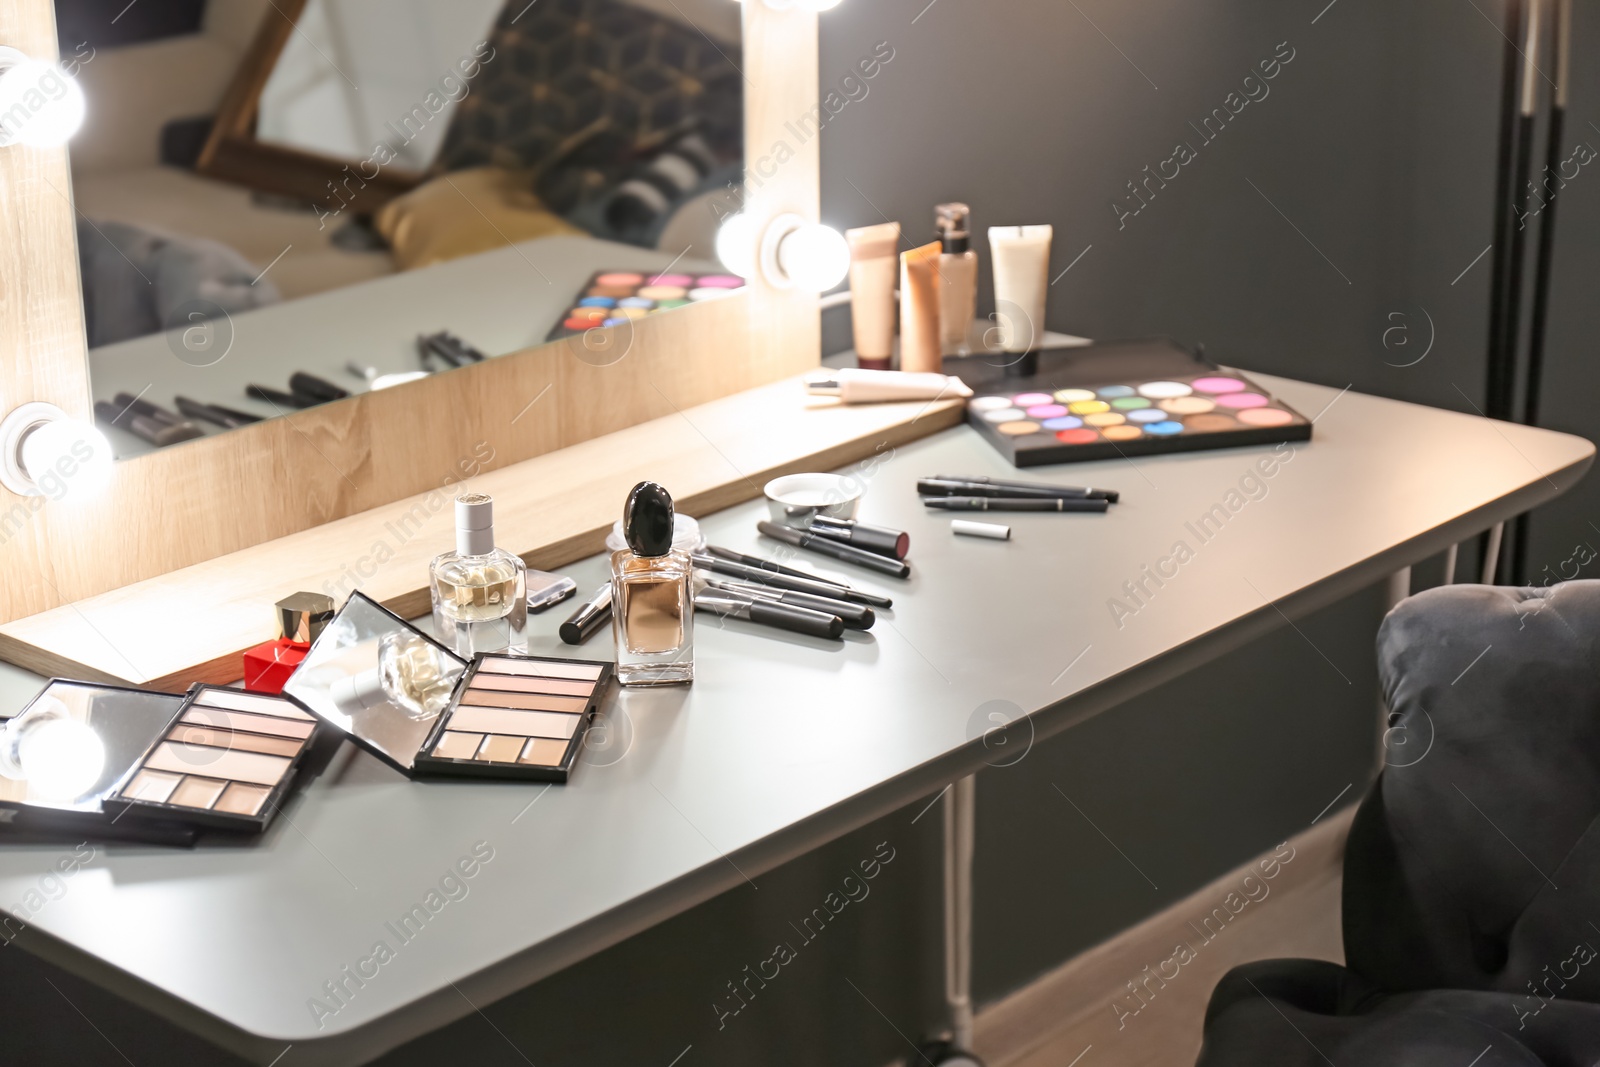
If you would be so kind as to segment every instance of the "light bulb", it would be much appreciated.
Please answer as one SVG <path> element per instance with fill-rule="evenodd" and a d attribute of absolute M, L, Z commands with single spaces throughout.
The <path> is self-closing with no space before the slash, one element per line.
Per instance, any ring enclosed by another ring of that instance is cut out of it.
<path fill-rule="evenodd" d="M 841 0 L 767 0 L 767 5 L 774 10 L 783 10 L 796 9 L 815 12 L 827 11 L 838 6 Z"/>
<path fill-rule="evenodd" d="M 77 499 L 82 499 L 99 492 L 109 484 L 113 470 L 113 455 L 111 445 L 103 433 L 92 424 L 67 418 L 45 422 L 28 431 L 20 444 L 20 461 L 22 469 L 35 486 L 38 494 L 59 500 L 70 495 Z"/>
<path fill-rule="evenodd" d="M 106 755 L 103 741 L 87 724 L 69 717 L 64 709 L 46 707 L 21 716 L 8 724 L 4 741 L 5 757 L 0 763 L 7 775 L 27 782 L 30 794 L 46 800 L 69 801 L 84 795 L 98 782 L 104 772 Z"/>
<path fill-rule="evenodd" d="M 0 145 L 21 144 L 36 147 L 53 147 L 65 144 L 82 125 L 86 108 L 84 94 L 78 83 L 57 64 L 32 58 L 12 48 L 0 48 Z"/>
<path fill-rule="evenodd" d="M 719 259 L 728 270 L 739 277 L 747 279 L 754 277 L 756 273 L 755 249 L 756 241 L 756 223 L 743 212 L 731 215 L 724 220 L 717 234 L 715 250 Z"/>
<path fill-rule="evenodd" d="M 835 229 L 815 223 L 804 223 L 783 236 L 777 248 L 777 263 L 783 273 L 794 286 L 808 292 L 821 293 L 833 288 L 843 281 L 849 271 L 851 254 L 845 238 Z"/>

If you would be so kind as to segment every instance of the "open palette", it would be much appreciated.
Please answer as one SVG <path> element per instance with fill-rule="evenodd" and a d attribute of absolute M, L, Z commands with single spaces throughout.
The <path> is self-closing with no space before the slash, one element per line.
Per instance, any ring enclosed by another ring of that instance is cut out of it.
<path fill-rule="evenodd" d="M 314 739 L 317 721 L 284 699 L 198 684 L 186 696 L 57 679 L 50 682 L 20 713 L 0 723 L 0 809 L 7 830 L 52 833 L 68 832 L 190 844 L 197 827 L 260 833 L 270 824 Z"/>
<path fill-rule="evenodd" d="M 1166 340 L 1104 343 L 1040 354 L 1038 373 L 1025 377 L 1006 377 L 1003 370 L 977 359 L 946 359 L 944 370 L 962 378 L 975 392 L 968 404 L 968 422 L 1016 466 L 1020 467 L 1311 439 L 1312 422 L 1241 374 L 1221 368 Z"/>
<path fill-rule="evenodd" d="M 478 655 L 418 764 L 437 773 L 505 777 L 505 770 L 515 769 L 519 778 L 566 782 L 613 669 L 611 663 L 487 654 Z"/>
<path fill-rule="evenodd" d="M 611 663 L 482 653 L 469 663 L 361 593 L 355 593 L 316 642 L 284 689 L 285 695 L 403 773 L 413 777 L 477 777 L 566 783 L 615 669 Z"/>
<path fill-rule="evenodd" d="M 216 828 L 264 830 L 286 793 L 295 768 L 312 743 L 317 720 L 283 698 L 200 684 L 191 690 L 174 721 L 105 804 L 108 810 L 124 815 L 187 822 Z"/>
<path fill-rule="evenodd" d="M 546 339 L 552 341 L 581 334 L 595 327 L 620 325 L 650 314 L 724 296 L 741 289 L 745 284 L 743 279 L 733 275 L 686 272 L 653 273 L 636 271 L 615 270 L 596 273 L 579 293 L 559 324 L 552 329 Z"/>

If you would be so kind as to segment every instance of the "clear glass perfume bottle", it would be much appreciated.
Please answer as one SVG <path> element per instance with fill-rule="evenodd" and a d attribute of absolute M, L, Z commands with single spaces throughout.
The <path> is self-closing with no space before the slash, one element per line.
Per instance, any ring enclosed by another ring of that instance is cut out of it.
<path fill-rule="evenodd" d="M 434 624 L 441 642 L 462 657 L 519 647 L 525 642 L 526 616 L 526 566 L 520 558 L 494 546 L 493 498 L 483 494 L 466 494 L 455 501 L 457 550 L 436 557 L 429 571 Z"/>
<path fill-rule="evenodd" d="M 674 509 L 670 493 L 655 482 L 641 482 L 632 490 L 625 505 L 623 528 L 628 547 L 614 552 L 611 558 L 613 581 L 613 630 L 616 646 L 618 680 L 624 685 L 637 686 L 689 683 L 694 678 L 692 566 L 688 552 L 673 549 Z"/>

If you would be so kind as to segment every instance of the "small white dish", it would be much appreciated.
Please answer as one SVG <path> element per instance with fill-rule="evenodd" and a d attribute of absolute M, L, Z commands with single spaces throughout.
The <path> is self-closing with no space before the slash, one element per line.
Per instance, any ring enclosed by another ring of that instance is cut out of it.
<path fill-rule="evenodd" d="M 812 519 L 819 515 L 840 519 L 854 519 L 865 487 L 857 478 L 821 473 L 803 473 L 776 478 L 766 484 L 764 490 L 773 522 L 803 528 L 809 526 Z"/>

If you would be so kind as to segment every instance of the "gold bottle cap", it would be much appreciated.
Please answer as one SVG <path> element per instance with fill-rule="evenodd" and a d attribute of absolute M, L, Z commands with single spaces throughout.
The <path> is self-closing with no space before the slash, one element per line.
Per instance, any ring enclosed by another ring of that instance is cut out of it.
<path fill-rule="evenodd" d="M 302 644 L 312 644 L 335 617 L 334 599 L 326 595 L 300 592 L 276 602 L 278 626 L 281 637 Z"/>

